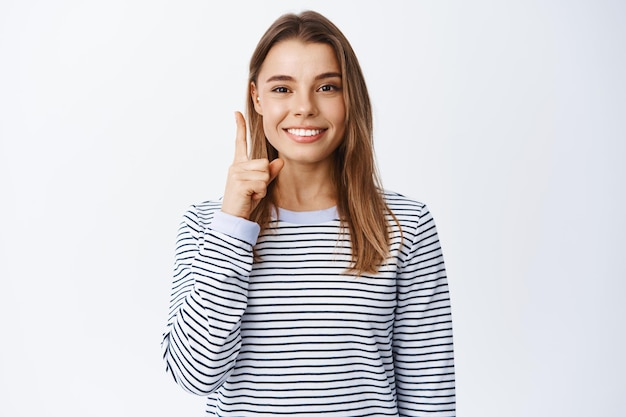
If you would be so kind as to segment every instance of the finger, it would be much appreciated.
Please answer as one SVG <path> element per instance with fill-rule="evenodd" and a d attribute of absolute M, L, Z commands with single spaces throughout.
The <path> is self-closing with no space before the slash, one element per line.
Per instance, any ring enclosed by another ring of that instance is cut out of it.
<path fill-rule="evenodd" d="M 229 172 L 229 178 L 233 184 L 240 183 L 244 183 L 250 181 L 262 181 L 267 184 L 270 180 L 270 173 L 268 168 L 266 164 L 265 170 L 240 169 L 238 168 L 231 169 Z"/>
<path fill-rule="evenodd" d="M 269 163 L 269 171 L 270 177 L 268 183 L 268 184 L 272 182 L 278 175 L 284 166 L 284 162 L 282 159 L 276 158 L 278 159 L 275 159 Z"/>
<path fill-rule="evenodd" d="M 267 183 L 264 181 L 257 181 L 259 182 L 251 183 L 251 192 L 250 196 L 253 201 L 258 201 L 264 198 L 267 194 Z"/>
<path fill-rule="evenodd" d="M 234 174 L 238 175 L 239 174 L 251 173 L 252 174 L 258 172 L 269 173 L 269 163 L 267 159 L 253 159 L 240 162 L 236 162 L 232 164 L 229 168 L 229 175 Z"/>
<path fill-rule="evenodd" d="M 245 120 L 243 116 L 240 112 L 236 111 L 235 114 L 236 125 L 237 127 L 235 145 L 235 153 L 234 162 L 241 162 L 248 160 L 247 148 L 246 129 L 246 124 Z"/>

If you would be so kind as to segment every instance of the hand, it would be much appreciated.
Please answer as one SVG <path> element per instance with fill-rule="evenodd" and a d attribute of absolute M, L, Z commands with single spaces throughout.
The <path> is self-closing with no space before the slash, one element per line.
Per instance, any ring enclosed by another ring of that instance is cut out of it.
<path fill-rule="evenodd" d="M 246 122 L 241 112 L 235 112 L 237 128 L 234 160 L 229 169 L 221 210 L 225 213 L 244 218 L 249 219 L 251 213 L 266 195 L 268 186 L 276 177 L 284 165 L 284 160 L 276 159 L 271 162 L 266 159 L 256 159 L 250 160 L 248 156 L 246 134 Z"/>

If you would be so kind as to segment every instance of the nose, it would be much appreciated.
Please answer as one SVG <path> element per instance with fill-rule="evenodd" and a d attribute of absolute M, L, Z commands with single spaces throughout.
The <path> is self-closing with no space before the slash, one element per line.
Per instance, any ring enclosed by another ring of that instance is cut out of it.
<path fill-rule="evenodd" d="M 301 92 L 295 95 L 294 99 L 293 108 L 294 115 L 304 117 L 313 116 L 316 112 L 316 105 L 314 97 L 312 92 Z"/>

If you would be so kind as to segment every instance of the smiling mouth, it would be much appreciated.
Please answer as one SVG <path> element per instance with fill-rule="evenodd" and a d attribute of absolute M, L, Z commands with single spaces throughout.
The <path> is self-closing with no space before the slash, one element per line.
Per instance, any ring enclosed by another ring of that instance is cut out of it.
<path fill-rule="evenodd" d="M 286 129 L 287 132 L 293 135 L 303 137 L 310 137 L 318 135 L 324 132 L 327 129 Z"/>

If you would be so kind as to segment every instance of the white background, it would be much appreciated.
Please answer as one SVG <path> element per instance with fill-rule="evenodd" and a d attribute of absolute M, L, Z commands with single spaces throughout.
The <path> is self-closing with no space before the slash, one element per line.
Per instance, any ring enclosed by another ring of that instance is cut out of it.
<path fill-rule="evenodd" d="M 1 1 L 0 6 L 0 416 L 202 416 L 204 400 L 182 392 L 165 373 L 159 346 L 167 311 L 175 235 L 181 216 L 189 204 L 220 196 L 234 146 L 234 110 L 243 110 L 248 59 L 261 34 L 281 13 L 312 8 L 325 14 L 345 32 L 360 58 L 374 104 L 377 155 L 385 186 L 428 203 L 437 220 L 448 268 L 453 303 L 459 416 L 626 416 L 624 340 L 626 257 L 624 180 L 626 148 L 626 4 L 620 1 L 300 1 L 224 2 L 194 1 Z"/>

